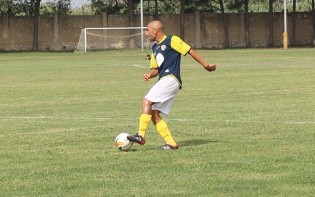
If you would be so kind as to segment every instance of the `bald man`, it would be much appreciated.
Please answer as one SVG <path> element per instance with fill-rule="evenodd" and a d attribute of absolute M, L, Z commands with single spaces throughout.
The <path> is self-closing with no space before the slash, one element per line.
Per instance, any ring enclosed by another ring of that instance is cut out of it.
<path fill-rule="evenodd" d="M 189 54 L 191 56 L 205 69 L 210 72 L 217 70 L 215 64 L 209 64 L 192 48 L 180 38 L 174 35 L 166 36 L 163 30 L 163 24 L 159 21 L 156 20 L 149 23 L 146 30 L 145 34 L 151 42 L 155 41 L 155 43 L 152 47 L 151 62 L 150 60 L 151 72 L 144 74 L 144 80 L 148 81 L 152 78 L 158 76 L 159 78 L 158 82 L 154 85 L 143 99 L 142 102 L 142 111 L 139 124 L 139 130 L 137 134 L 128 136 L 128 139 L 141 145 L 145 144 L 147 130 L 150 122 L 152 121 L 155 126 L 158 133 L 165 142 L 164 146 L 160 147 L 161 150 L 173 150 L 178 149 L 178 145 L 173 138 L 166 122 L 162 119 L 161 114 L 169 115 L 169 113 L 175 97 L 182 86 L 182 82 L 180 74 L 180 69 L 181 55 Z"/>

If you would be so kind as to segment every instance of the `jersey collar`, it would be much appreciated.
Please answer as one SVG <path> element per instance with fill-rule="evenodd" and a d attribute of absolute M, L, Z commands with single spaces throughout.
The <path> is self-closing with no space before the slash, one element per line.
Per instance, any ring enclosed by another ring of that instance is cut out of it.
<path fill-rule="evenodd" d="M 158 44 L 163 42 L 167 37 L 168 36 L 164 35 L 160 42 L 157 42 Z"/>

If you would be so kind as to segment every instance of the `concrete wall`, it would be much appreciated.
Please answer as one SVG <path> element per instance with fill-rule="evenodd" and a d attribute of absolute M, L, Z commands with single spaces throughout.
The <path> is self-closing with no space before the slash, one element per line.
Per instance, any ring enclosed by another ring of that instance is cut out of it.
<path fill-rule="evenodd" d="M 40 16 L 39 23 L 39 50 L 72 50 L 76 49 L 82 29 L 88 27 L 116 27 L 129 26 L 129 16 L 103 15 L 97 16 Z M 219 14 L 205 14 L 196 13 L 185 15 L 184 40 L 195 48 L 224 48 L 224 35 L 222 22 Z M 16 17 L 0 16 L 0 50 L 31 50 L 33 47 L 33 21 L 32 17 Z M 249 13 L 249 25 L 250 47 L 267 47 L 269 43 L 268 13 Z M 243 13 L 228 14 L 229 47 L 245 47 L 245 25 Z M 313 45 L 312 13 L 298 13 L 296 19 L 296 45 Z M 180 15 L 160 15 L 159 18 L 164 24 L 166 33 L 180 35 Z M 282 47 L 283 19 L 283 13 L 275 13 L 273 20 L 274 45 L 277 47 Z M 290 14 L 288 16 L 288 24 L 289 46 L 292 34 L 292 18 Z M 133 31 L 117 31 L 114 33 L 102 30 L 104 35 L 116 34 L 127 35 Z M 152 20 L 152 16 L 144 16 L 144 23 L 145 25 Z M 138 14 L 135 18 L 135 26 L 140 26 L 140 17 Z M 95 44 L 101 41 L 94 40 Z M 137 43 L 140 38 L 135 38 Z"/>

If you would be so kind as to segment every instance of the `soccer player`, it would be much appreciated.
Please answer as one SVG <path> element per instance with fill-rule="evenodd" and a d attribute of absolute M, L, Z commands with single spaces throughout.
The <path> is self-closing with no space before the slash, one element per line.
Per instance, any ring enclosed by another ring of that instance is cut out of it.
<path fill-rule="evenodd" d="M 166 144 L 159 149 L 164 150 L 171 150 L 178 149 L 178 144 L 174 141 L 167 124 L 160 115 L 161 113 L 167 115 L 169 113 L 175 97 L 180 89 L 182 83 L 180 73 L 180 67 L 181 55 L 189 54 L 191 56 L 208 71 L 211 72 L 216 70 L 216 64 L 209 64 L 192 48 L 180 38 L 174 35 L 166 36 L 163 30 L 163 24 L 159 21 L 155 20 L 148 24 L 145 34 L 151 42 L 155 41 L 156 42 L 152 47 L 152 51 L 150 63 L 151 71 L 144 75 L 144 80 L 148 81 L 152 78 L 159 76 L 158 82 L 154 85 L 143 99 L 142 102 L 142 111 L 139 124 L 139 130 L 137 134 L 128 136 L 128 139 L 141 145 L 145 145 L 146 134 L 149 123 L 152 121 L 156 128 L 159 134 Z"/>

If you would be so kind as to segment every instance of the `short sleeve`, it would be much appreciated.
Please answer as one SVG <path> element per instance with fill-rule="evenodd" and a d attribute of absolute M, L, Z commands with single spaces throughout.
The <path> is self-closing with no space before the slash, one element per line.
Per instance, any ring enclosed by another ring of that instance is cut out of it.
<path fill-rule="evenodd" d="M 186 55 L 189 51 L 191 48 L 191 46 L 190 46 L 186 43 L 180 38 L 177 36 L 172 36 L 171 41 L 171 48 L 172 48 L 183 55 Z"/>

